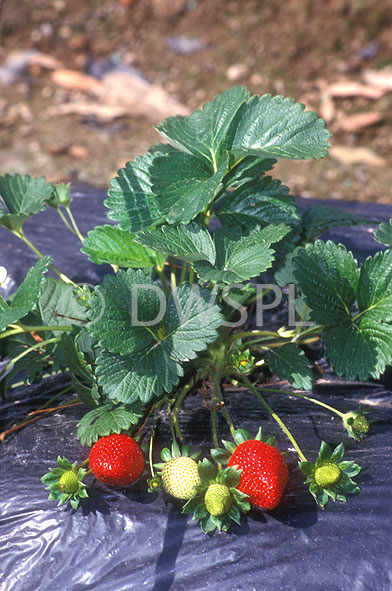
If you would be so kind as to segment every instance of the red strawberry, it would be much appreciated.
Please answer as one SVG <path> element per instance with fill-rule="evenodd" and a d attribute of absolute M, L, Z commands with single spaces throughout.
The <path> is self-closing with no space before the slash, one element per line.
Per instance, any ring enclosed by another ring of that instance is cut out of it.
<path fill-rule="evenodd" d="M 281 453 L 276 448 L 257 440 L 248 440 L 239 444 L 231 456 L 227 466 L 232 467 L 236 466 L 242 471 L 240 483 L 236 488 L 249 496 L 249 502 L 254 506 L 268 510 L 274 509 L 279 503 L 281 499 L 288 480 L 288 468 Z"/>
<path fill-rule="evenodd" d="M 90 467 L 95 477 L 102 482 L 108 485 L 117 486 L 122 486 L 131 484 L 142 474 L 144 467 L 144 458 L 142 450 L 139 446 L 130 436 L 123 434 L 113 434 L 99 439 L 90 450 L 89 459 Z"/>

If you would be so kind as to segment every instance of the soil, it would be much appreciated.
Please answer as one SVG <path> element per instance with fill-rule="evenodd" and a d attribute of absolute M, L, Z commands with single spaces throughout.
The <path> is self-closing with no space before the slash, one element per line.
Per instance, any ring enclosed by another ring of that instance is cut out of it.
<path fill-rule="evenodd" d="M 377 99 L 345 96 L 328 103 L 333 112 L 328 114 L 326 105 L 330 84 L 340 81 L 362 82 L 366 70 L 381 70 L 392 63 L 392 3 L 378 0 L 331 0 L 325 2 L 306 0 L 277 0 L 270 2 L 251 0 L 83 0 L 21 0 L 16 3 L 6 0 L 2 4 L 0 66 L 6 64 L 11 51 L 35 49 L 58 59 L 63 67 L 85 72 L 111 57 L 125 66 L 136 68 L 150 81 L 161 86 L 174 98 L 193 110 L 233 84 L 245 84 L 252 93 L 283 94 L 304 102 L 307 108 L 327 113 L 333 135 L 332 144 L 345 149 L 322 161 L 282 161 L 274 173 L 297 195 L 392 203 L 392 92 L 385 93 Z M 51 70 L 35 64 L 11 83 L 0 86 L 0 173 L 16 171 L 57 181 L 87 182 L 95 186 L 106 187 L 118 168 L 159 140 L 148 118 L 126 116 L 103 124 L 93 116 L 52 115 L 54 107 L 85 96 L 80 91 L 61 88 L 53 82 Z M 341 121 L 351 115 L 369 111 L 379 115 L 378 123 L 348 131 L 343 130 Z M 190 55 L 183 55 L 169 47 L 167 37 L 201 41 L 205 45 Z M 347 163 L 353 148 L 366 148 L 358 162 Z"/>

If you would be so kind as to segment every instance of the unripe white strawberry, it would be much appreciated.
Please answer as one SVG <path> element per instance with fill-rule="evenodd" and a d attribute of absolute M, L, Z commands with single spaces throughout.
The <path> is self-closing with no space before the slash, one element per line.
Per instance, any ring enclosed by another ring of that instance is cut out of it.
<path fill-rule="evenodd" d="M 162 482 L 165 491 L 176 498 L 185 500 L 190 498 L 194 495 L 196 485 L 201 483 L 198 471 L 198 466 L 195 460 L 189 457 L 183 456 L 182 457 L 174 458 L 166 462 L 162 470 Z"/>

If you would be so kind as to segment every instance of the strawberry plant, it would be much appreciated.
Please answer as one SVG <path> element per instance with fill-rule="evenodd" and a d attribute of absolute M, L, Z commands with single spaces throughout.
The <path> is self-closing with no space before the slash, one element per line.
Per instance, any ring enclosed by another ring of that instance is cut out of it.
<path fill-rule="evenodd" d="M 111 183 L 105 203 L 110 224 L 97 226 L 83 236 L 72 213 L 70 186 L 10 173 L 0 177 L 0 225 L 34 251 L 37 260 L 15 292 L 0 298 L 0 388 L 3 398 L 21 377 L 27 384 L 64 371 L 70 376 L 75 397 L 58 409 L 83 402 L 87 410 L 77 426 L 76 437 L 90 449 L 90 470 L 99 480 L 116 486 L 131 483 L 143 473 L 144 459 L 138 443 L 150 433 L 148 451 L 149 491 L 161 490 L 187 502 L 184 511 L 193 512 L 205 532 L 227 528 L 252 506 L 270 510 L 280 502 L 289 476 L 283 455 L 270 444 L 235 427 L 226 405 L 225 383 L 245 387 L 271 415 L 295 449 L 312 495 L 321 506 L 359 490 L 350 478 L 360 471 L 356 463 L 343 461 L 343 444 L 333 450 L 324 442 L 315 464 L 306 458 L 296 438 L 265 398 L 267 392 L 303 398 L 337 415 L 348 435 L 357 441 L 369 431 L 368 410 L 361 408 L 345 413 L 308 394 L 313 382 L 313 363 L 307 356 L 309 344 L 322 341 L 325 356 L 337 374 L 351 380 L 377 378 L 392 361 L 392 221 L 377 228 L 374 238 L 387 247 L 360 264 L 343 245 L 317 238 L 330 227 L 375 223 L 325 206 L 310 207 L 302 214 L 287 187 L 267 174 L 279 159 L 318 159 L 327 155 L 329 134 L 322 119 L 288 97 L 251 96 L 244 87 L 233 87 L 187 117 L 169 117 L 156 128 L 164 139 L 121 169 Z M 97 287 L 76 284 L 26 237 L 24 222 L 47 207 L 54 208 L 91 263 L 111 265 L 111 270 Z M 214 451 L 200 462 L 176 442 L 183 440 L 178 416 L 185 397 L 194 389 L 211 390 L 210 413 Z M 53 498 L 76 506 L 87 493 L 83 480 L 91 472 L 62 458 L 43 479 Z M 162 451 L 163 464 L 154 467 L 154 439 L 157 415 L 166 410 L 171 428 L 172 448 Z M 287 326 L 276 327 L 268 321 L 268 310 L 281 303 L 287 312 Z M 223 416 L 234 439 L 220 447 L 217 426 L 218 413 Z M 274 373 L 287 385 L 279 389 L 264 385 Z M 1 438 L 29 423 L 29 419 L 1 434 Z"/>

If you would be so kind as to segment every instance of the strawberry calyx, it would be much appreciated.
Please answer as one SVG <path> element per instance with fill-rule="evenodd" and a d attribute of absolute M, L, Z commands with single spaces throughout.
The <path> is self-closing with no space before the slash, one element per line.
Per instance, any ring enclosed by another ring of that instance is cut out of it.
<path fill-rule="evenodd" d="M 276 439 L 274 436 L 270 435 L 264 438 L 263 437 L 262 427 L 260 426 L 258 431 L 255 437 L 252 437 L 250 433 L 244 429 L 239 429 L 234 432 L 233 437 L 234 442 L 222 440 L 223 448 L 216 448 L 211 450 L 211 456 L 216 463 L 227 464 L 237 447 L 242 443 L 246 441 L 253 440 L 260 441 L 273 447 L 276 447 Z"/>
<path fill-rule="evenodd" d="M 366 415 L 371 413 L 372 411 L 363 407 L 361 403 L 357 411 L 353 411 L 346 413 L 343 417 L 343 424 L 349 435 L 351 437 L 357 441 L 359 441 L 361 437 L 365 435 L 369 432 L 370 426 L 370 422 L 367 418 Z"/>
<path fill-rule="evenodd" d="M 184 505 L 183 513 L 189 514 L 193 513 L 192 520 L 199 520 L 202 531 L 207 534 L 212 533 L 217 529 L 221 531 L 228 531 L 233 522 L 240 525 L 241 513 L 246 513 L 250 508 L 247 495 L 237 489 L 241 476 L 241 471 L 233 468 L 220 469 L 206 458 L 197 465 L 201 483 L 196 486 L 194 496 Z"/>
<path fill-rule="evenodd" d="M 46 486 L 45 488 L 50 491 L 49 500 L 57 500 L 59 506 L 67 502 L 71 504 L 72 508 L 76 510 L 79 505 L 80 499 L 88 497 L 83 479 L 88 472 L 82 467 L 78 468 L 76 462 L 72 464 L 67 458 L 58 456 L 57 461 L 57 467 L 50 468 L 49 472 L 44 475 L 41 480 Z"/>
<path fill-rule="evenodd" d="M 304 484 L 309 484 L 309 490 L 318 505 L 325 507 L 329 500 L 346 502 L 346 494 L 356 494 L 360 489 L 352 479 L 360 472 L 361 467 L 352 461 L 342 461 L 345 450 L 342 442 L 332 451 L 331 447 L 325 442 L 322 442 L 319 453 L 315 463 L 307 461 L 298 463 L 300 469 L 307 477 Z"/>

